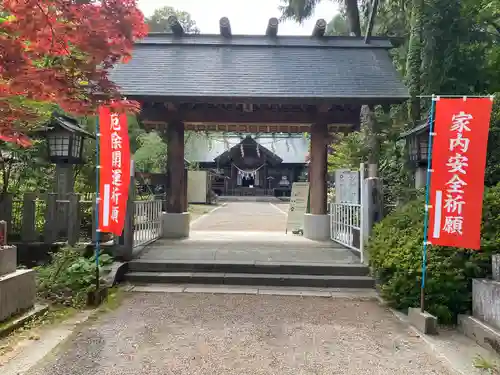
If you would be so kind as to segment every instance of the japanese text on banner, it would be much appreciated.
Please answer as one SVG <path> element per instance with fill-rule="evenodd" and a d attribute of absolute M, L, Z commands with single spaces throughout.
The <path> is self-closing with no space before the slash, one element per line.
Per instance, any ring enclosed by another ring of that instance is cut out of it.
<path fill-rule="evenodd" d="M 489 98 L 481 99 L 474 98 L 465 100 L 461 99 L 441 99 L 436 104 L 435 133 L 432 151 L 432 166 L 430 200 L 429 240 L 432 244 L 476 249 L 480 248 L 480 232 L 487 140 L 492 103 Z"/>
<path fill-rule="evenodd" d="M 99 218 L 99 229 L 103 232 L 110 232 L 120 236 L 122 234 L 125 218 L 130 178 L 130 154 L 127 121 L 126 115 L 114 113 L 107 107 L 101 107 L 99 120 L 100 122 L 100 136 L 99 140 L 100 150 L 100 159 L 99 163 L 100 167 L 100 195 Z"/>
<path fill-rule="evenodd" d="M 120 120 L 118 114 L 114 113 L 111 116 L 110 126 L 111 136 L 111 183 L 112 187 L 111 196 L 111 219 L 114 223 L 118 223 L 120 213 L 120 209 L 119 205 L 121 193 L 122 179 L 122 139 L 119 134 L 121 127 Z"/>

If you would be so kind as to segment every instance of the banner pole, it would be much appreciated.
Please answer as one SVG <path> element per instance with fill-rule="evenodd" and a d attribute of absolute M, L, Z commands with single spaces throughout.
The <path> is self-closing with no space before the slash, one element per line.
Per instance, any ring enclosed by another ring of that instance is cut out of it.
<path fill-rule="evenodd" d="M 435 110 L 435 103 L 439 98 L 432 94 L 432 100 L 429 121 L 429 130 L 428 143 L 427 158 L 428 164 L 426 174 L 425 204 L 424 223 L 424 229 L 422 259 L 422 274 L 421 283 L 420 304 L 421 312 L 424 312 L 425 308 L 425 287 L 427 264 L 427 248 L 429 244 L 427 239 L 428 233 L 429 212 L 430 190 L 430 186 L 432 162 L 432 152 L 434 124 Z"/>
<path fill-rule="evenodd" d="M 95 265 L 96 263 L 95 280 L 96 294 L 99 292 L 100 284 L 99 259 L 100 253 L 100 239 L 99 221 L 100 213 L 99 215 L 100 191 L 100 182 L 99 178 L 100 174 L 99 156 L 100 148 L 100 134 L 99 113 L 96 120 L 96 178 L 96 221 L 95 228 L 96 232 L 95 239 L 96 237 L 95 252 Z"/>
<path fill-rule="evenodd" d="M 495 95 L 493 94 L 489 94 L 487 95 L 439 95 L 439 97 L 444 98 L 489 98 L 493 100 L 495 97 Z M 437 96 L 434 94 L 432 95 L 418 95 L 415 97 L 420 98 L 434 98 Z"/>

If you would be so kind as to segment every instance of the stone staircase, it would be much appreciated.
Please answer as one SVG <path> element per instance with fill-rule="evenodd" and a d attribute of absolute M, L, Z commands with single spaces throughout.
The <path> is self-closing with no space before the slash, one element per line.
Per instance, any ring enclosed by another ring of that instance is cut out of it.
<path fill-rule="evenodd" d="M 173 284 L 192 284 L 242 286 L 336 288 L 363 289 L 374 289 L 376 283 L 369 275 L 369 268 L 362 264 L 323 263 L 272 262 L 250 261 L 180 260 L 168 260 L 138 259 L 128 263 L 128 270 L 125 276 L 125 281 L 135 285 L 168 283 Z"/>

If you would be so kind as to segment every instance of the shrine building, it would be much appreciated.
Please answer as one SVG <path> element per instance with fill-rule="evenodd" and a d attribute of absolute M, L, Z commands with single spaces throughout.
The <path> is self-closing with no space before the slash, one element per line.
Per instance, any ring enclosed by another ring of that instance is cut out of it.
<path fill-rule="evenodd" d="M 215 194 L 226 196 L 290 196 L 292 183 L 299 181 L 307 181 L 307 173 L 309 146 L 309 139 L 302 134 L 282 134 L 272 136 L 266 133 L 254 134 L 226 134 L 216 133 L 209 136 L 203 135 L 190 136 L 185 145 L 185 157 L 190 163 L 194 163 L 197 169 L 210 171 L 211 180 L 211 188 Z"/>

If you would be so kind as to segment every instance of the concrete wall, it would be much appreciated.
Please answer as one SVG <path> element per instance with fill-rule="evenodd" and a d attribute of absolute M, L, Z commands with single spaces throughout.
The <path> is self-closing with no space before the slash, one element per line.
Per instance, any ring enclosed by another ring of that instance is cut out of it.
<path fill-rule="evenodd" d="M 500 282 L 491 280 L 481 279 L 473 279 L 473 316 L 479 319 L 493 327 L 500 329 Z"/>
<path fill-rule="evenodd" d="M 33 307 L 36 295 L 35 272 L 32 270 L 19 270 L 0 277 L 0 322 L 5 320 L 16 314 L 27 310 Z"/>
<path fill-rule="evenodd" d="M 32 270 L 16 270 L 17 262 L 17 248 L 14 246 L 2 246 L 0 249 L 0 322 L 5 320 L 16 314 L 29 309 L 33 307 L 36 295 L 35 272 Z"/>

